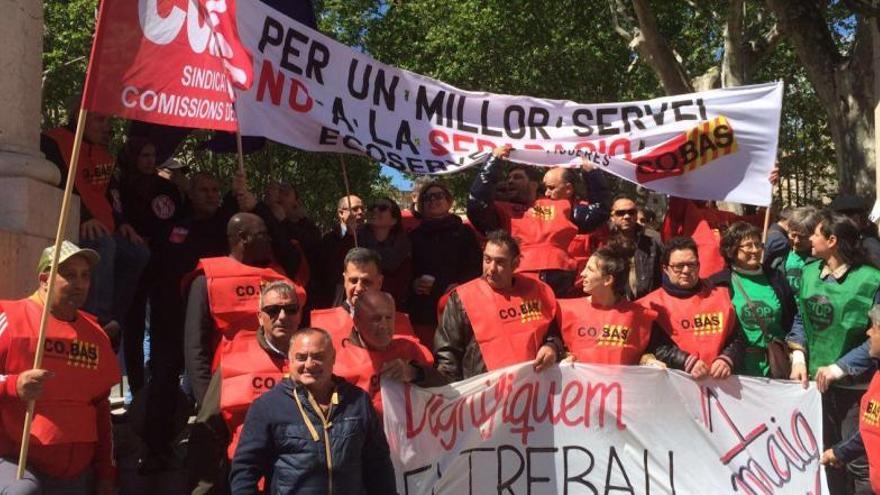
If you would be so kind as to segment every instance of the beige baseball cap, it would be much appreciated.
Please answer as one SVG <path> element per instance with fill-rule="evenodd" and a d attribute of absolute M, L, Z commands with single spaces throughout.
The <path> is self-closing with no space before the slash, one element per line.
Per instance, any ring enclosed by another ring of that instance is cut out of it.
<path fill-rule="evenodd" d="M 61 265 L 67 260 L 74 256 L 80 255 L 86 259 L 91 267 L 97 264 L 100 260 L 100 256 L 95 250 L 79 247 L 70 241 L 64 240 L 61 245 L 58 264 Z M 54 245 L 45 248 L 42 253 L 38 263 L 38 273 L 42 273 L 49 270 L 54 252 Z"/>

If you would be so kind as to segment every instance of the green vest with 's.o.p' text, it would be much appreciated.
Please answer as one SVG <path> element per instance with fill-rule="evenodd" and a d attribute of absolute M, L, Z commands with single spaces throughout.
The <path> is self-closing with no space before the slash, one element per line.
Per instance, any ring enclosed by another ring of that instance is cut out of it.
<path fill-rule="evenodd" d="M 788 282 L 795 294 L 796 294 L 800 291 L 803 274 L 803 269 L 806 264 L 807 256 L 802 256 L 792 249 L 785 258 L 783 267 L 783 271 Z"/>
<path fill-rule="evenodd" d="M 821 279 L 820 275 L 824 262 L 817 260 L 806 265 L 803 269 L 803 275 L 798 305 L 804 323 L 809 359 L 809 373 L 812 378 L 818 368 L 829 365 L 860 344 L 867 338 L 865 333 L 869 323 L 868 312 L 873 305 L 874 297 L 880 287 L 880 270 L 864 265 L 852 268 L 847 272 L 841 283 L 827 282 Z"/>

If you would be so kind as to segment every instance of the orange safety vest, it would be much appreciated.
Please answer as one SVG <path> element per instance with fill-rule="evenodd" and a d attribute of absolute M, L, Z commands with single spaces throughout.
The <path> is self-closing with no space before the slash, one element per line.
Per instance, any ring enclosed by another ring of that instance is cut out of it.
<path fill-rule="evenodd" d="M 106 398 L 111 388 L 121 381 L 120 370 L 109 340 L 93 317 L 81 311 L 74 322 L 64 322 L 49 315 L 41 367 L 56 374 L 45 382 L 42 395 L 35 403 L 35 413 L 30 433 L 31 441 L 39 445 L 54 445 L 70 443 L 94 443 L 98 441 L 97 413 L 96 402 Z M 13 301 L 0 301 L 0 305 L 7 318 L 6 332 L 10 333 L 10 346 L 3 372 L 16 374 L 32 369 L 34 360 L 43 305 L 31 299 Z M 11 401 L 0 405 L 0 423 L 5 434 L 18 443 L 21 438 L 27 404 L 22 401 Z"/>
<path fill-rule="evenodd" d="M 271 356 L 268 351 L 260 346 L 256 331 L 245 330 L 238 333 L 226 351 L 221 362 L 220 408 L 221 414 L 229 429 L 231 440 L 227 450 L 227 455 L 230 460 L 234 455 L 248 409 L 253 401 L 272 388 L 283 379 L 287 371 L 287 360 Z"/>
<path fill-rule="evenodd" d="M 652 324 L 657 316 L 656 312 L 634 303 L 624 300 L 609 308 L 593 305 L 588 297 L 573 299 L 559 299 L 560 311 L 560 324 L 563 341 L 578 362 L 601 364 L 636 365 L 638 364 L 650 341 Z"/>
<path fill-rule="evenodd" d="M 333 372 L 347 381 L 367 392 L 370 396 L 374 407 L 381 417 L 383 411 L 379 375 L 384 364 L 397 359 L 402 359 L 407 362 L 413 361 L 430 366 L 434 364 L 432 353 L 415 338 L 407 336 L 395 336 L 387 349 L 380 351 L 369 350 L 355 344 L 348 338 L 343 339 L 337 351 Z"/>
<path fill-rule="evenodd" d="M 880 372 L 876 372 L 873 377 L 867 390 L 861 399 L 859 419 L 859 429 L 865 448 L 869 465 L 869 476 L 872 489 L 874 493 L 880 493 Z"/>
<path fill-rule="evenodd" d="M 533 272 L 551 269 L 571 271 L 576 269 L 576 262 L 568 255 L 568 248 L 579 229 L 571 222 L 572 206 L 570 200 L 554 200 L 542 198 L 537 200 L 528 208 L 518 204 L 506 202 L 494 202 L 502 223 L 520 243 L 522 258 L 518 272 Z"/>
<path fill-rule="evenodd" d="M 80 153 L 75 180 L 76 191 L 89 212 L 111 232 L 115 231 L 115 223 L 112 206 L 107 198 L 107 190 L 115 168 L 114 159 L 104 147 L 83 141 Z M 74 139 L 74 133 L 65 127 L 61 127 L 45 131 L 45 135 L 55 141 L 68 169 L 71 163 Z"/>
<path fill-rule="evenodd" d="M 725 343 L 733 330 L 736 319 L 735 311 L 727 287 L 704 288 L 690 298 L 677 298 L 667 293 L 663 288 L 659 288 L 638 301 L 657 312 L 657 322 L 670 336 L 675 343 L 683 350 L 710 364 L 720 355 Z"/>
<path fill-rule="evenodd" d="M 338 348 L 344 339 L 348 337 L 351 331 L 354 327 L 354 323 L 349 312 L 340 306 L 317 310 L 312 310 L 310 314 L 310 323 L 312 327 L 323 329 L 330 333 L 333 339 L 334 347 Z M 395 336 L 403 336 L 416 337 L 407 313 L 395 312 L 394 332 Z"/>
<path fill-rule="evenodd" d="M 511 365 L 533 360 L 546 335 L 557 313 L 557 302 L 551 288 L 539 280 L 521 275 L 515 275 L 512 291 L 503 293 L 493 290 L 482 277 L 476 279 L 455 288 L 473 329 L 474 337 L 478 345 L 487 369 L 491 371 Z"/>
<path fill-rule="evenodd" d="M 263 268 L 243 264 L 230 257 L 201 258 L 195 271 L 188 277 L 192 278 L 200 272 L 204 273 L 207 283 L 208 300 L 211 313 L 216 328 L 222 335 L 219 351 L 215 353 L 212 371 L 216 370 L 226 351 L 239 331 L 245 329 L 252 329 L 257 323 L 257 315 L 259 308 L 259 300 L 262 287 L 269 283 L 281 280 L 293 285 L 301 305 L 305 304 L 305 291 L 282 274 L 283 270 L 271 267 Z"/>

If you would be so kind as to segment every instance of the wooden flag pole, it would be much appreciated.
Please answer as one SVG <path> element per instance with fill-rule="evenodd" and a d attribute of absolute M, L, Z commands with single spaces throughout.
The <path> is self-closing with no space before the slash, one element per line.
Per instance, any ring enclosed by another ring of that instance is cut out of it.
<path fill-rule="evenodd" d="M 768 233 L 771 209 L 772 209 L 772 194 L 771 197 L 771 203 L 766 206 L 763 227 L 762 240 L 762 244 L 766 244 L 767 237 Z"/>
<path fill-rule="evenodd" d="M 244 166 L 243 147 L 242 143 L 242 139 L 240 130 L 237 126 L 236 131 L 236 140 L 237 150 L 238 164 L 239 172 L 243 174 L 245 173 Z"/>
<path fill-rule="evenodd" d="M 349 182 L 347 174 L 347 169 L 346 164 L 342 155 L 340 153 L 339 157 L 344 183 L 345 190 L 346 194 L 346 199 L 349 210 L 349 215 L 353 214 L 352 213 L 351 206 L 351 194 Z M 356 226 L 352 230 L 353 240 L 354 238 L 355 247 L 359 247 L 357 234 L 357 230 Z"/>
<path fill-rule="evenodd" d="M 56 234 L 53 253 L 49 273 L 47 293 L 44 299 L 34 359 L 33 369 L 41 368 L 44 352 L 45 336 L 54 290 L 61 247 L 67 227 L 71 195 L 77 172 L 79 158 L 87 115 L 87 109 L 81 107 L 77 120 L 70 165 L 69 165 Z M 16 479 L 22 479 L 25 473 L 28 453 L 31 427 L 34 415 L 35 401 L 30 399 L 27 406 L 27 410 L 24 422 Z"/>

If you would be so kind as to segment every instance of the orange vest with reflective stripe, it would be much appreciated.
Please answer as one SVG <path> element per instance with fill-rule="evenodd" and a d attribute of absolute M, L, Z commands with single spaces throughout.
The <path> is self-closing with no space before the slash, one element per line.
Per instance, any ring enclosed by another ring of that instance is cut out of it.
<path fill-rule="evenodd" d="M 578 362 L 600 364 L 637 365 L 650 342 L 652 324 L 657 316 L 656 312 L 625 300 L 609 308 L 593 305 L 587 297 L 574 299 L 559 299 L 560 313 L 560 324 L 563 341 Z"/>
<path fill-rule="evenodd" d="M 79 158 L 75 180 L 76 190 L 82 201 L 93 217 L 101 222 L 112 233 L 115 229 L 115 223 L 112 207 L 107 198 L 107 191 L 115 166 L 113 158 L 104 147 L 83 142 Z M 68 169 L 71 163 L 74 139 L 74 133 L 65 127 L 61 127 L 45 131 L 45 135 L 55 141 Z"/>
<path fill-rule="evenodd" d="M 736 317 L 733 305 L 727 287 L 718 287 L 710 288 L 705 287 L 700 291 L 689 298 L 678 298 L 669 294 L 661 287 L 638 301 L 656 311 L 658 315 L 657 322 L 680 348 L 709 364 L 720 355 L 725 343 L 733 330 Z"/>
<path fill-rule="evenodd" d="M 473 329 L 474 337 L 478 345 L 488 371 L 494 370 L 534 359 L 557 313 L 557 302 L 551 288 L 539 280 L 520 275 L 515 275 L 512 290 L 504 293 L 494 291 L 482 277 L 476 279 L 455 288 Z"/>
<path fill-rule="evenodd" d="M 873 377 L 868 389 L 861 399 L 859 419 L 859 429 L 866 450 L 869 467 L 869 476 L 872 489 L 875 493 L 880 493 L 880 372 L 876 372 Z"/>
<path fill-rule="evenodd" d="M 41 445 L 72 443 L 95 443 L 98 439 L 96 402 L 106 398 L 111 388 L 121 381 L 120 370 L 109 340 L 93 317 L 81 311 L 74 322 L 65 322 L 49 316 L 41 368 L 54 372 L 54 377 L 45 381 L 42 395 L 35 403 L 35 413 L 31 429 L 31 441 Z M 6 315 L 8 323 L 5 331 L 10 333 L 10 346 L 5 365 L 4 373 L 15 374 L 32 369 L 38 337 L 39 327 L 43 306 L 32 299 L 0 302 L 0 306 Z M 20 442 L 27 405 L 22 401 L 12 401 L 0 405 L 0 422 L 6 435 Z"/>
<path fill-rule="evenodd" d="M 344 339 L 348 337 L 354 327 L 354 323 L 349 312 L 344 309 L 341 305 L 336 307 L 317 310 L 312 310 L 310 314 L 310 323 L 311 327 L 323 329 L 330 333 L 333 339 L 334 346 L 338 348 Z M 403 336 L 416 337 L 410 321 L 408 315 L 400 312 L 395 312 L 394 332 L 395 336 Z"/>
<path fill-rule="evenodd" d="M 547 270 L 552 269 L 570 271 L 576 269 L 576 262 L 568 255 L 568 247 L 579 231 L 571 221 L 572 206 L 569 200 L 537 199 L 529 208 L 513 203 L 496 201 L 495 205 L 503 225 L 508 225 L 512 236 L 519 239 L 522 257 L 518 272 Z"/>
<path fill-rule="evenodd" d="M 249 406 L 261 395 L 275 386 L 286 375 L 286 359 L 275 358 L 259 345 L 256 331 L 244 330 L 237 333 L 223 355 L 220 368 L 221 377 L 220 398 L 220 406 L 221 414 L 229 429 L 231 441 L 226 452 L 229 459 L 233 457 Z"/>
<path fill-rule="evenodd" d="M 384 364 L 397 359 L 402 359 L 407 362 L 415 361 L 421 364 L 433 365 L 433 354 L 415 338 L 407 336 L 395 336 L 386 350 L 380 351 L 369 350 L 354 344 L 349 338 L 344 338 L 336 351 L 336 358 L 333 373 L 365 391 L 370 395 L 374 407 L 381 417 L 383 410 L 380 389 L 380 373 Z"/>

